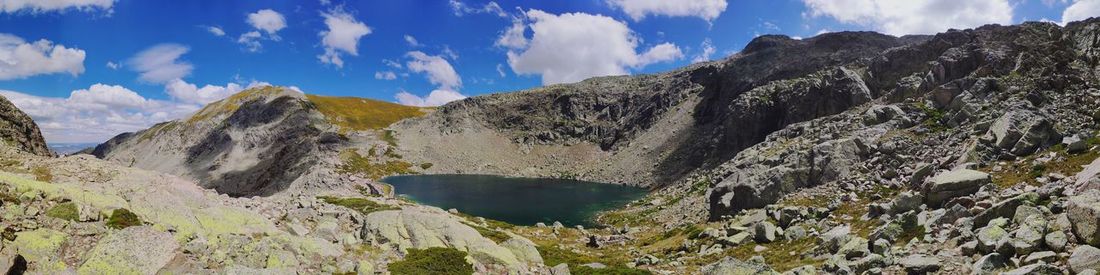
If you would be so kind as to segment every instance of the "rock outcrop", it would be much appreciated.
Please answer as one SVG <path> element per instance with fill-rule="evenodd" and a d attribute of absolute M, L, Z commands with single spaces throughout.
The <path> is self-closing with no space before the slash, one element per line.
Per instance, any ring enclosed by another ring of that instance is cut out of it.
<path fill-rule="evenodd" d="M 8 145 L 30 153 L 42 156 L 48 156 L 52 155 L 46 144 L 45 140 L 36 124 L 31 117 L 19 109 L 6 98 L 0 95 L 0 140 Z"/>

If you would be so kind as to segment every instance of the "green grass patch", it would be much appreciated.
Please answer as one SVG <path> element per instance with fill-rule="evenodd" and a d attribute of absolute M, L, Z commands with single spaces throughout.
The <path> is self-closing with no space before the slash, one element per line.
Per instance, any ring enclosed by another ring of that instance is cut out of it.
<path fill-rule="evenodd" d="M 448 275 L 471 274 L 474 272 L 472 265 L 464 260 L 468 253 L 451 248 L 444 248 L 434 247 L 426 249 L 408 249 L 408 253 L 404 259 L 388 264 L 388 270 L 395 275 L 416 275 L 429 274 Z"/>
<path fill-rule="evenodd" d="M 384 128 L 403 119 L 421 116 L 426 114 L 422 108 L 402 105 L 383 101 L 352 97 L 335 97 L 312 95 L 305 95 L 316 107 L 318 111 L 324 115 L 329 122 L 346 130 L 375 130 Z"/>
<path fill-rule="evenodd" d="M 125 208 L 121 208 L 113 211 L 106 224 L 107 227 L 115 229 L 121 229 L 133 226 L 139 226 L 143 224 L 143 222 L 137 215 Z"/>
<path fill-rule="evenodd" d="M 625 267 L 625 263 L 613 261 L 608 257 L 598 257 L 580 254 L 575 252 L 549 245 L 541 245 L 536 247 L 543 259 L 546 266 L 555 266 L 562 263 L 565 263 L 569 266 L 571 274 L 587 275 L 590 274 L 653 274 L 646 270 Z M 590 263 L 601 263 L 607 266 L 606 268 L 598 269 L 586 267 L 581 265 Z"/>
<path fill-rule="evenodd" d="M 472 227 L 481 235 L 499 244 L 511 239 L 510 236 L 503 232 L 491 229 L 476 225 L 469 225 Z"/>
<path fill-rule="evenodd" d="M 65 203 L 60 203 L 52 207 L 45 212 L 46 216 L 52 217 L 64 220 L 71 221 L 79 221 L 79 212 L 78 208 L 76 204 L 72 202 L 63 202 Z"/>
<path fill-rule="evenodd" d="M 993 171 L 988 167 L 980 170 L 991 174 L 993 182 L 1000 188 L 1008 188 L 1018 184 L 1026 184 L 1034 186 L 1040 186 L 1040 183 L 1035 179 L 1050 173 L 1058 173 L 1064 175 L 1074 175 L 1082 170 L 1082 166 L 1087 165 L 1097 158 L 1100 158 L 1100 152 L 1094 151 L 1088 151 L 1075 154 L 1066 153 L 1063 146 L 1056 146 L 1016 161 L 1010 162 L 1003 166 L 1000 171 Z M 1050 152 L 1055 152 L 1058 156 L 1053 160 L 1045 163 L 1033 164 L 1036 158 L 1045 155 Z"/>
<path fill-rule="evenodd" d="M 348 208 L 361 213 L 365 215 L 377 211 L 391 210 L 400 209 L 397 207 L 381 204 L 375 202 L 365 198 L 341 198 L 325 196 L 317 197 L 327 203 Z"/>
<path fill-rule="evenodd" d="M 53 176 L 51 172 L 47 167 L 43 166 L 34 166 L 31 171 L 37 181 L 47 182 L 51 182 L 53 180 Z"/>
<path fill-rule="evenodd" d="M 415 174 L 416 172 L 412 170 L 413 164 L 404 161 L 396 160 L 389 160 L 384 162 L 378 163 L 373 162 L 369 157 L 364 157 L 354 150 L 348 150 L 341 154 L 345 162 L 336 168 L 338 172 L 348 174 L 356 174 L 361 175 L 373 180 L 377 180 L 389 175 L 402 174 Z"/>

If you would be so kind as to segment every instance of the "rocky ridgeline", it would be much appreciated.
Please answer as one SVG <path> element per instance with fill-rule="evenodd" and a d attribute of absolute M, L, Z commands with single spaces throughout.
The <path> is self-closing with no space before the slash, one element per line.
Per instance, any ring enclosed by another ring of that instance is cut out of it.
<path fill-rule="evenodd" d="M 9 146 L 13 146 L 19 149 L 35 154 L 43 156 L 53 155 L 48 148 L 39 128 L 29 116 L 20 110 L 7 99 L 0 95 L 0 141 Z"/>

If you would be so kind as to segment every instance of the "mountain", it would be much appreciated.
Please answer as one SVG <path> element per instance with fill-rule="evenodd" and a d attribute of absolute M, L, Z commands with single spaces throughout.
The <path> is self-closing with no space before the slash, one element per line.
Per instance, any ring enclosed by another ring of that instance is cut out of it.
<path fill-rule="evenodd" d="M 44 156 L 48 156 L 52 155 L 38 127 L 34 122 L 32 118 L 12 104 L 7 98 L 0 96 L 0 138 L 4 143 L 33 154 Z"/>

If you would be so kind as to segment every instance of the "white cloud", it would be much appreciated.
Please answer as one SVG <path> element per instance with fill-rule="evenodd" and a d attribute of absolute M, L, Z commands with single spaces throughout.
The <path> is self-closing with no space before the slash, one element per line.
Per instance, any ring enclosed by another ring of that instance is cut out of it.
<path fill-rule="evenodd" d="M 175 79 L 166 84 L 164 91 L 178 101 L 185 103 L 205 105 L 222 99 L 245 89 L 240 85 L 236 83 L 229 83 L 225 86 L 207 85 L 200 88 L 195 85 L 179 79 Z"/>
<path fill-rule="evenodd" d="M 113 5 L 116 0 L 0 0 L 0 12 L 14 13 L 24 10 L 36 13 L 55 11 L 63 11 L 71 8 L 83 11 L 102 10 L 110 11 Z"/>
<path fill-rule="evenodd" d="M 10 100 L 18 107 L 32 117 L 41 128 L 43 134 L 49 142 L 101 142 L 120 133 L 145 129 L 156 123 L 183 117 L 199 109 L 198 105 L 166 101 L 147 99 L 124 87 L 115 85 L 95 84 L 88 88 L 72 91 L 68 97 L 42 97 L 11 91 L 0 90 L 0 94 Z"/>
<path fill-rule="evenodd" d="M 0 33 L 0 80 L 19 79 L 42 74 L 65 73 L 76 76 L 84 72 L 84 65 L 85 53 L 82 49 L 68 48 L 61 45 L 57 45 L 50 41 L 43 39 L 29 44 L 21 38 L 10 34 Z"/>
<path fill-rule="evenodd" d="M 207 26 L 206 29 L 207 31 L 216 36 L 220 37 L 225 35 L 226 34 L 222 28 L 215 26 Z"/>
<path fill-rule="evenodd" d="M 443 50 L 439 52 L 441 54 L 452 60 L 458 60 L 458 53 L 451 49 L 451 46 L 443 45 Z"/>
<path fill-rule="evenodd" d="M 129 67 L 133 68 L 136 72 L 140 73 L 139 79 L 147 82 L 160 84 L 169 82 L 169 81 L 182 78 L 190 74 L 194 67 L 190 63 L 179 60 L 181 56 L 189 51 L 188 47 L 177 44 L 160 44 L 149 48 L 139 53 L 130 59 L 127 63 Z"/>
<path fill-rule="evenodd" d="M 695 56 L 692 60 L 693 63 L 703 62 L 710 61 L 712 55 L 716 52 L 716 48 L 713 45 L 710 38 L 706 38 L 701 44 L 700 48 L 701 50 L 698 55 Z"/>
<path fill-rule="evenodd" d="M 247 15 L 247 22 L 256 29 L 264 31 L 274 39 L 278 40 L 277 32 L 287 26 L 285 18 L 282 14 L 270 9 L 264 9 Z"/>
<path fill-rule="evenodd" d="M 860 25 L 878 31 L 893 35 L 920 34 L 932 34 L 945 31 L 951 28 L 961 29 L 972 28 L 991 23 L 1004 24 L 1012 24 L 1013 6 L 1009 0 L 974 0 L 966 1 L 944 0 L 910 0 L 906 1 L 884 0 L 803 0 L 812 16 L 828 16 L 844 23 Z"/>
<path fill-rule="evenodd" d="M 624 23 L 605 16 L 582 13 L 570 13 L 555 15 L 538 10 L 531 10 L 526 13 L 529 28 L 533 31 L 533 37 L 527 40 L 526 47 L 510 47 L 507 54 L 509 66 L 515 74 L 541 74 L 543 84 L 553 84 L 579 81 L 590 77 L 629 74 L 628 68 L 640 68 L 653 63 L 673 60 L 682 58 L 683 54 L 675 44 L 665 43 L 653 47 L 641 54 L 636 51 L 639 41 L 634 32 Z"/>
<path fill-rule="evenodd" d="M 258 31 L 250 31 L 240 35 L 237 41 L 240 44 L 249 52 L 257 52 L 262 50 L 262 44 L 259 42 L 262 38 L 262 34 Z"/>
<path fill-rule="evenodd" d="M 410 71 L 418 73 L 425 73 L 431 83 L 437 85 L 444 90 L 451 90 L 462 86 L 462 80 L 458 74 L 447 60 L 440 56 L 431 56 L 419 51 L 414 51 L 406 54 L 411 60 L 406 63 L 406 66 Z"/>
<path fill-rule="evenodd" d="M 403 65 L 396 61 L 387 59 L 383 59 L 382 61 L 386 66 L 391 67 L 396 69 L 400 69 L 403 68 Z"/>
<path fill-rule="evenodd" d="M 395 73 L 391 71 L 385 71 L 383 72 L 376 72 L 374 75 L 375 79 L 384 80 L 393 80 L 397 77 Z"/>
<path fill-rule="evenodd" d="M 500 77 L 506 77 L 506 74 L 503 68 L 503 64 L 499 64 L 499 62 L 496 67 L 496 71 L 497 71 Z"/>
<path fill-rule="evenodd" d="M 650 15 L 658 16 L 681 17 L 698 17 L 707 21 L 711 21 L 719 17 L 721 13 L 725 11 L 727 4 L 727 0 L 678 0 L 674 1 L 660 0 L 608 0 L 607 3 L 613 7 L 620 9 L 635 21 L 639 21 Z"/>
<path fill-rule="evenodd" d="M 528 26 L 521 20 L 518 19 L 513 21 L 513 25 L 506 29 L 500 37 L 496 40 L 495 45 L 500 47 L 511 48 L 525 48 L 529 42 L 524 34 Z"/>
<path fill-rule="evenodd" d="M 122 65 L 118 63 L 112 61 L 108 61 L 106 64 L 106 67 L 113 70 L 117 70 L 117 69 L 121 68 Z"/>
<path fill-rule="evenodd" d="M 460 17 L 467 14 L 490 14 L 505 18 L 509 16 L 500 5 L 493 1 L 489 2 L 480 8 L 471 7 L 457 0 L 450 0 L 449 3 L 455 16 L 459 16 Z"/>
<path fill-rule="evenodd" d="M 420 47 L 424 45 L 422 44 L 420 44 L 416 38 L 410 35 L 406 35 L 405 34 L 404 39 L 409 46 L 412 47 Z"/>
<path fill-rule="evenodd" d="M 339 8 L 323 14 L 328 30 L 318 33 L 322 38 L 322 42 L 325 52 L 318 57 L 322 63 L 332 64 L 338 67 L 342 68 L 344 64 L 339 51 L 355 56 L 359 55 L 357 49 L 360 38 L 371 33 L 371 28 L 356 19 L 350 14 Z"/>
<path fill-rule="evenodd" d="M 1100 16 L 1100 0 L 1077 0 L 1063 11 L 1061 24 L 1064 25 L 1070 22 L 1082 20 L 1092 17 Z"/>
<path fill-rule="evenodd" d="M 468 97 L 455 91 L 449 90 L 438 89 L 432 91 L 427 97 L 421 97 L 405 91 L 398 92 L 395 97 L 401 105 L 426 107 L 439 106 L 450 102 L 467 98 Z"/>

